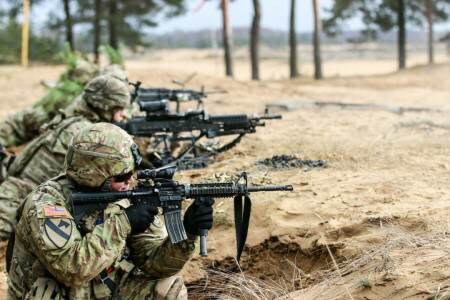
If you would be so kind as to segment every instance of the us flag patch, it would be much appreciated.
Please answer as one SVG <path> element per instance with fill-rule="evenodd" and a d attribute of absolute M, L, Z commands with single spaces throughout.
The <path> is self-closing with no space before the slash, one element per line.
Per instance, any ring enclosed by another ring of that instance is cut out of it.
<path fill-rule="evenodd" d="M 67 216 L 67 212 L 65 208 L 60 206 L 47 206 L 45 207 L 44 208 L 44 215 L 48 217 L 49 216 Z"/>

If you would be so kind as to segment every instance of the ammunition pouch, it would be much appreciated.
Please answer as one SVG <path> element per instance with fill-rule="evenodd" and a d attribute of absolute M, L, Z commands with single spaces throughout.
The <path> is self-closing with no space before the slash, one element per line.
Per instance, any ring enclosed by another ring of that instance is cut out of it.
<path fill-rule="evenodd" d="M 33 293 L 34 299 L 39 300 L 57 300 L 64 299 L 63 293 L 61 288 L 60 287 L 58 282 L 52 278 L 42 277 L 43 278 L 38 278 L 33 285 Z"/>

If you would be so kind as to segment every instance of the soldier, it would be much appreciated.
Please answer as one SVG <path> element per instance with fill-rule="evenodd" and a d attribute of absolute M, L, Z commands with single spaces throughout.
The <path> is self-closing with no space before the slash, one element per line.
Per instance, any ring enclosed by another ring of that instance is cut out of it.
<path fill-rule="evenodd" d="M 8 280 L 8 299 L 111 299 L 111 294 L 117 299 L 188 299 L 182 276 L 175 276 L 191 258 L 197 246 L 197 235 L 200 229 L 211 229 L 213 220 L 212 201 L 204 206 L 190 205 L 186 211 L 183 223 L 189 239 L 172 245 L 161 219 L 157 216 L 158 208 L 143 202 L 131 206 L 127 198 L 108 205 L 105 210 L 92 212 L 82 218 L 79 227 L 74 222 L 70 193 L 76 191 L 126 191 L 134 181 L 132 174 L 141 159 L 136 145 L 126 132 L 112 124 L 98 123 L 84 128 L 75 134 L 70 143 L 64 166 L 66 172 L 46 182 L 29 194 L 19 208 L 16 234 Z"/>
<path fill-rule="evenodd" d="M 8 171 L 8 176 L 0 186 L 0 239 L 7 239 L 12 231 L 16 210 L 22 200 L 35 188 L 40 184 L 57 175 L 63 170 L 63 164 L 68 145 L 73 134 L 80 129 L 92 123 L 103 121 L 109 122 L 113 121 L 120 122 L 125 114 L 125 109 L 131 100 L 127 85 L 118 79 L 108 76 L 99 76 L 90 81 L 86 86 L 83 94 L 66 109 L 65 113 L 57 116 L 47 125 L 47 131 L 31 142 L 18 156 L 11 165 Z"/>
<path fill-rule="evenodd" d="M 128 72 L 124 70 L 118 65 L 110 65 L 103 67 L 98 70 L 95 65 L 85 60 L 78 59 L 75 68 L 69 70 L 66 75 L 62 75 L 57 86 L 53 88 L 50 92 L 31 107 L 14 113 L 7 116 L 0 124 L 0 144 L 5 148 L 21 145 L 33 139 L 39 135 L 41 126 L 46 123 L 50 122 L 60 111 L 60 109 L 65 109 L 81 94 L 86 83 L 98 75 L 106 75 L 114 77 L 128 84 Z"/>
<path fill-rule="evenodd" d="M 71 68 L 67 72 L 62 74 L 56 87 L 52 88 L 47 94 L 31 107 L 14 113 L 9 115 L 1 122 L 0 131 L 0 143 L 4 148 L 8 148 L 12 146 L 17 146 L 26 143 L 39 135 L 40 127 L 45 123 L 49 122 L 59 113 L 59 109 L 64 109 L 69 106 L 76 97 L 82 93 L 85 84 L 95 77 L 98 71 L 95 65 L 85 60 L 78 59 L 75 67 Z"/>

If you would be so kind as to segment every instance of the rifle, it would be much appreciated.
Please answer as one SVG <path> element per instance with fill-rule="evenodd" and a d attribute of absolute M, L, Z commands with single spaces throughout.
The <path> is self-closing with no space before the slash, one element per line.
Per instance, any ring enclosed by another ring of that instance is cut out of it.
<path fill-rule="evenodd" d="M 126 123 L 114 123 L 118 126 L 126 131 L 131 135 L 139 137 L 155 137 L 158 144 L 164 142 L 164 149 L 161 159 L 162 165 L 173 163 L 179 164 L 188 163 L 193 160 L 191 156 L 197 161 L 201 160 L 209 156 L 217 154 L 230 149 L 240 142 L 242 137 L 248 133 L 256 133 L 256 126 L 266 126 L 261 120 L 277 119 L 281 119 L 282 115 L 269 115 L 266 108 L 264 116 L 247 116 L 246 114 L 226 115 L 207 115 L 204 110 L 200 110 L 192 111 L 181 114 L 171 114 L 161 108 L 168 107 L 165 100 L 140 103 L 141 110 L 146 111 L 147 117 L 134 117 Z M 197 145 L 196 142 L 203 137 L 212 138 L 231 135 L 237 135 L 232 141 L 216 150 L 207 150 Z M 174 141 L 189 141 L 192 143 L 190 147 L 184 151 L 175 159 L 169 153 L 167 139 Z M 179 137 L 180 133 L 198 131 L 197 135 L 193 134 L 188 137 Z M 199 150 L 206 150 L 206 154 L 200 155 Z M 172 138 L 168 135 L 172 133 Z"/>
<path fill-rule="evenodd" d="M 185 102 L 194 100 L 198 102 L 197 106 L 197 110 L 200 109 L 204 110 L 204 103 L 202 99 L 207 97 L 210 94 L 227 93 L 227 90 L 205 91 L 203 86 L 200 91 L 189 89 L 177 89 L 155 88 L 140 88 L 141 82 L 137 80 L 137 83 L 130 83 L 135 89 L 131 94 L 133 103 L 134 99 L 140 103 L 146 103 L 156 101 L 165 100 L 172 101 L 176 102 L 176 112 L 180 114 L 180 102 Z"/>
<path fill-rule="evenodd" d="M 147 203 L 162 208 L 165 222 L 168 234 L 172 243 L 176 243 L 188 239 L 181 219 L 182 203 L 185 199 L 195 199 L 195 205 L 202 205 L 207 198 L 230 198 L 235 197 L 235 204 L 237 198 L 244 196 L 250 201 L 249 194 L 253 192 L 268 191 L 293 191 L 293 185 L 253 187 L 248 187 L 247 173 L 243 172 L 235 182 L 219 183 L 182 184 L 172 179 L 177 168 L 175 165 L 162 168 L 137 171 L 138 185 L 129 191 L 88 193 L 76 192 L 71 194 L 75 222 L 78 227 L 82 217 L 97 210 L 103 210 L 107 207 L 108 203 L 112 203 L 125 198 L 130 199 L 132 203 L 141 202 Z M 200 236 L 201 256 L 207 256 L 206 241 L 208 230 L 203 229 Z M 241 178 L 245 180 L 244 184 L 239 182 Z M 248 222 L 250 211 L 248 211 L 248 219 L 245 221 Z M 154 181 L 152 185 L 149 180 Z"/>

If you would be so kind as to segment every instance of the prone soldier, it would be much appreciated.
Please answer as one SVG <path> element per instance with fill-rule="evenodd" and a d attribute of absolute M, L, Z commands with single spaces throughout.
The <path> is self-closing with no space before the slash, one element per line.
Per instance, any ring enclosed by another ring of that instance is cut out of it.
<path fill-rule="evenodd" d="M 0 143 L 6 148 L 23 144 L 31 140 L 39 135 L 39 130 L 42 125 L 52 120 L 58 113 L 58 109 L 65 109 L 83 90 L 84 85 L 97 75 L 97 66 L 83 59 L 77 59 L 76 65 L 61 75 L 59 81 L 56 86 L 52 88 L 49 92 L 31 107 L 8 115 L 1 123 L 0 138 Z"/>
<path fill-rule="evenodd" d="M 103 211 L 91 211 L 82 218 L 79 226 L 75 225 L 70 194 L 77 191 L 126 191 L 134 181 L 132 175 L 141 158 L 131 137 L 124 131 L 112 124 L 98 123 L 84 128 L 74 135 L 70 143 L 64 166 L 65 172 L 41 185 L 22 202 L 17 215 L 18 222 L 12 256 L 9 252 L 6 259 L 11 261 L 8 280 L 8 299 L 110 299 L 111 295 L 118 299 L 188 299 L 182 276 L 175 276 L 190 260 L 197 247 L 198 241 L 197 234 L 203 229 L 211 229 L 213 220 L 212 201 L 201 206 L 191 205 L 186 211 L 183 224 L 188 236 L 187 240 L 172 244 L 155 206 L 142 202 L 133 205 L 126 199 L 108 204 Z"/>
<path fill-rule="evenodd" d="M 0 144 L 5 148 L 21 145 L 33 139 L 39 135 L 41 126 L 51 121 L 57 115 L 61 109 L 66 109 L 83 91 L 84 86 L 95 77 L 99 75 L 109 75 L 127 83 L 128 85 L 128 73 L 118 65 L 108 65 L 99 69 L 93 64 L 85 60 L 78 59 L 75 67 L 62 76 L 56 87 L 52 88 L 49 93 L 42 98 L 31 107 L 8 115 L 0 124 Z"/>
<path fill-rule="evenodd" d="M 40 184 L 62 172 L 64 159 L 71 138 L 76 131 L 92 123 L 103 121 L 109 122 L 113 121 L 120 122 L 125 114 L 125 108 L 129 105 L 130 97 L 127 84 L 111 76 L 99 76 L 90 81 L 86 86 L 83 93 L 66 109 L 65 113 L 57 116 L 46 126 L 47 130 L 34 140 L 21 152 L 10 166 L 5 180 L 0 186 L 0 239 L 7 239 L 12 231 L 17 208 L 22 200 L 35 188 Z"/>

